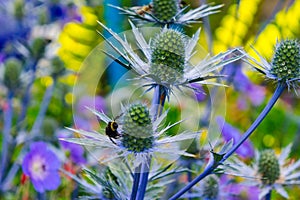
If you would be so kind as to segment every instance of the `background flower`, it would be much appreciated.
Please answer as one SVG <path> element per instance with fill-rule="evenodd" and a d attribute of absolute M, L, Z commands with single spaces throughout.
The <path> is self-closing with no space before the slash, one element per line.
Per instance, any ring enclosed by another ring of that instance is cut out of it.
<path fill-rule="evenodd" d="M 40 192 L 44 192 L 47 190 L 55 190 L 60 184 L 60 177 L 58 171 L 60 167 L 60 162 L 56 155 L 50 150 L 46 143 L 42 142 L 36 142 L 31 144 L 29 152 L 25 156 L 22 165 L 23 173 L 29 176 L 32 183 L 36 191 Z"/>

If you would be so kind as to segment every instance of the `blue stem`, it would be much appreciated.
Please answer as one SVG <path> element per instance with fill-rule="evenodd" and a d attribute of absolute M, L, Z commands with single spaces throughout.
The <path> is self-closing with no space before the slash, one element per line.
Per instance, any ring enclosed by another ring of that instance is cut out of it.
<path fill-rule="evenodd" d="M 160 116 L 162 112 L 167 94 L 167 90 L 164 86 L 158 85 L 155 86 L 154 96 L 152 102 L 152 108 L 151 106 L 152 111 L 155 111 L 153 115 L 153 120 L 156 120 L 158 116 Z M 143 163 L 139 189 L 138 193 L 137 200 L 143 200 L 145 195 L 147 184 L 148 182 L 149 170 L 151 162 L 151 157 L 148 157 L 147 162 L 145 163 Z"/>
<path fill-rule="evenodd" d="M 188 162 L 187 165 L 188 172 L 187 173 L 188 182 L 191 182 L 192 180 L 192 174 L 191 169 L 192 171 L 192 165 L 190 160 L 186 161 Z M 191 196 L 190 198 L 189 196 L 188 200 L 192 200 Z M 190 189 L 188 192 L 191 193 Z"/>
<path fill-rule="evenodd" d="M 266 194 L 265 200 L 271 200 L 271 197 L 272 191 L 271 189 L 267 195 Z"/>
<path fill-rule="evenodd" d="M 141 165 L 137 166 L 139 167 L 136 167 L 134 175 L 134 179 L 133 182 L 132 191 L 131 195 L 130 200 L 135 200 L 136 198 L 137 193 L 140 179 L 141 169 Z"/>
<path fill-rule="evenodd" d="M 46 112 L 48 108 L 48 106 L 52 97 L 53 92 L 56 84 L 56 79 L 54 79 L 54 81 L 52 85 L 48 87 L 44 95 L 40 109 L 37 117 L 32 128 L 31 133 L 31 137 L 33 137 L 37 136 L 40 131 L 44 118 L 46 114 Z"/>
<path fill-rule="evenodd" d="M 278 85 L 272 97 L 266 106 L 255 121 L 245 133 L 240 141 L 236 144 L 226 153 L 221 161 L 217 163 L 214 163 L 208 167 L 198 176 L 197 177 L 178 192 L 169 199 L 173 200 L 177 199 L 190 189 L 196 184 L 208 175 L 212 173 L 217 166 L 221 164 L 233 154 L 253 132 L 259 125 L 267 115 L 281 95 L 287 85 L 284 83 L 278 83 Z"/>
<path fill-rule="evenodd" d="M 25 119 L 26 115 L 30 100 L 31 89 L 36 78 L 36 68 L 38 61 L 39 60 L 34 60 L 30 68 L 32 72 L 32 75 L 30 81 L 27 86 L 26 86 L 24 95 L 22 99 L 22 105 L 21 112 L 19 116 L 17 125 L 19 126 L 23 121 Z"/>
<path fill-rule="evenodd" d="M 2 188 L 2 180 L 4 176 L 5 168 L 6 170 L 8 152 L 10 137 L 10 133 L 12 125 L 13 111 L 12 101 L 14 96 L 14 93 L 11 91 L 8 92 L 7 101 L 7 110 L 4 111 L 4 124 L 3 128 L 2 145 L 2 149 L 0 171 L 0 184 Z"/>
<path fill-rule="evenodd" d="M 40 200 L 46 200 L 47 198 L 46 197 L 46 193 L 44 192 L 40 192 L 42 193 L 38 192 L 37 195 L 37 199 Z"/>

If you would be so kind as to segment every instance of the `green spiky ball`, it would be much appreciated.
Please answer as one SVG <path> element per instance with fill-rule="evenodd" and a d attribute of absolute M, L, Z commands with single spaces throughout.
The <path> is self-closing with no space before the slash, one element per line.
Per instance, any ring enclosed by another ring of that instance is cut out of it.
<path fill-rule="evenodd" d="M 14 58 L 10 58 L 5 62 L 4 79 L 4 85 L 10 90 L 15 90 L 21 87 L 21 82 L 20 78 L 22 67 L 22 63 L 18 60 Z"/>
<path fill-rule="evenodd" d="M 152 147 L 154 139 L 153 134 L 153 128 L 151 120 L 151 117 L 148 109 L 145 105 L 138 103 L 139 104 L 134 104 L 129 107 L 125 112 L 123 115 L 122 125 L 123 123 L 122 132 L 122 145 L 130 151 L 137 152 L 142 152 Z"/>
<path fill-rule="evenodd" d="M 267 185 L 275 183 L 275 182 L 280 176 L 280 168 L 278 160 L 273 150 L 263 150 L 265 151 L 261 152 L 259 159 L 259 166 L 258 164 L 259 170 L 260 175 L 261 173 L 262 178 L 262 182 Z"/>
<path fill-rule="evenodd" d="M 219 192 L 219 180 L 217 176 L 215 175 L 209 175 L 211 176 L 207 176 L 203 181 L 201 185 L 202 195 L 203 199 L 210 200 L 216 200 L 218 198 Z"/>
<path fill-rule="evenodd" d="M 154 75 L 162 81 L 164 82 L 173 83 L 182 77 L 184 72 L 185 62 L 185 45 L 186 41 L 183 35 L 179 32 L 175 30 L 169 29 L 164 29 L 161 33 L 157 35 L 151 43 L 151 47 L 152 53 L 151 62 L 150 73 Z"/>
<path fill-rule="evenodd" d="M 156 18 L 163 22 L 171 22 L 172 20 L 176 15 L 179 11 L 179 4 L 178 0 L 153 0 L 153 13 Z"/>
<path fill-rule="evenodd" d="M 275 54 L 272 61 L 272 65 L 271 74 L 278 78 L 279 79 L 286 80 L 290 80 L 295 78 L 299 78 L 300 74 L 300 47 L 299 43 L 295 40 L 284 40 L 277 45 L 275 52 Z"/>

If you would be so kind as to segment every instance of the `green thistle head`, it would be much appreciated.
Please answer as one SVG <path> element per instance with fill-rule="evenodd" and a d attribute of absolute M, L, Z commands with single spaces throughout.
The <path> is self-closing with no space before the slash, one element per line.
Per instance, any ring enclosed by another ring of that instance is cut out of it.
<path fill-rule="evenodd" d="M 259 172 L 261 175 L 263 184 L 267 184 L 267 185 L 275 183 L 275 181 L 279 178 L 280 174 L 280 168 L 278 160 L 273 150 L 263 150 L 265 151 L 261 152 L 259 159 L 258 168 L 259 166 Z"/>
<path fill-rule="evenodd" d="M 12 59 L 8 59 L 5 63 L 4 79 L 4 83 L 6 87 L 10 90 L 14 90 L 18 89 L 21 85 L 21 81 L 20 78 L 22 67 L 22 63 L 18 60 L 14 58 L 10 58 Z"/>
<path fill-rule="evenodd" d="M 161 33 L 156 36 L 150 44 L 152 52 L 151 59 L 150 73 L 156 76 L 162 81 L 170 83 L 174 83 L 174 82 L 182 77 L 184 72 L 185 64 L 185 50 L 186 40 L 183 34 L 175 30 L 169 29 L 164 29 Z"/>
<path fill-rule="evenodd" d="M 179 11 L 179 4 L 178 0 L 153 0 L 153 13 L 155 17 L 159 20 L 163 22 L 171 22 L 172 20 L 176 15 Z"/>
<path fill-rule="evenodd" d="M 137 152 L 142 152 L 152 147 L 153 145 L 154 140 L 153 133 L 153 128 L 148 108 L 145 105 L 138 103 L 130 106 L 129 106 L 123 114 L 122 125 L 123 125 L 122 130 L 122 145 L 130 151 Z"/>
<path fill-rule="evenodd" d="M 277 45 L 274 56 L 272 61 L 272 65 L 271 74 L 279 79 L 286 80 L 291 80 L 300 77 L 300 47 L 299 43 L 295 40 L 284 40 Z"/>
<path fill-rule="evenodd" d="M 201 186 L 202 194 L 203 199 L 210 200 L 216 200 L 218 198 L 219 190 L 219 180 L 217 176 L 215 175 L 209 175 L 211 176 L 207 176 L 203 181 Z"/>

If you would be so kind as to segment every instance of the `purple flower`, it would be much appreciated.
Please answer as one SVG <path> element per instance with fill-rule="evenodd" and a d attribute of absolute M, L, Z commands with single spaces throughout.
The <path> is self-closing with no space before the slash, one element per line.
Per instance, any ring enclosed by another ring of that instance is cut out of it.
<path fill-rule="evenodd" d="M 203 92 L 203 88 L 201 84 L 195 83 L 190 84 L 191 87 L 195 89 L 195 93 L 196 99 L 198 102 L 201 102 L 205 100 L 206 99 L 206 95 L 204 91 Z"/>
<path fill-rule="evenodd" d="M 231 194 L 225 199 L 232 200 L 246 199 L 251 200 L 258 200 L 259 188 L 255 186 L 248 186 L 240 183 L 236 183 L 230 180 L 227 175 L 222 175 L 220 178 L 220 185 L 223 185 L 223 193 Z"/>
<path fill-rule="evenodd" d="M 84 149 L 82 146 L 72 143 L 60 140 L 61 141 L 59 141 L 63 149 L 64 149 L 69 152 L 71 160 L 75 163 L 78 164 L 82 164 L 86 163 L 86 159 L 84 157 Z M 58 132 L 58 137 L 61 138 L 68 138 L 72 136 L 72 133 L 66 130 L 62 130 Z"/>
<path fill-rule="evenodd" d="M 74 124 L 76 128 L 84 130 L 89 131 L 93 129 L 96 124 L 97 126 L 99 122 L 98 122 L 97 118 L 95 118 L 91 111 L 86 108 L 91 108 L 96 110 L 100 112 L 102 111 L 105 112 L 106 108 L 106 104 L 104 98 L 100 96 L 94 96 L 96 97 L 90 96 L 84 96 L 79 99 L 79 100 L 76 106 L 76 109 L 74 115 Z"/>
<path fill-rule="evenodd" d="M 241 138 L 241 134 L 239 130 L 231 125 L 225 122 L 224 118 L 218 116 L 216 120 L 222 133 L 222 135 L 225 140 L 226 141 L 230 141 L 232 138 L 234 143 L 239 141 Z M 236 153 L 243 158 L 249 158 L 254 156 L 254 148 L 252 144 L 249 140 L 247 140 L 237 149 Z"/>
<path fill-rule="evenodd" d="M 36 142 L 31 144 L 29 152 L 25 156 L 22 164 L 22 168 L 25 175 L 29 176 L 32 183 L 36 191 L 40 192 L 44 192 L 46 190 L 55 190 L 60 184 L 60 177 L 58 171 L 60 167 L 60 162 L 56 155 L 49 149 L 46 143 L 42 142 Z"/>
<path fill-rule="evenodd" d="M 256 106 L 260 105 L 263 101 L 265 97 L 265 88 L 254 84 L 249 80 L 247 76 L 242 72 L 242 68 L 240 64 L 233 63 L 228 65 L 224 68 L 223 74 L 228 76 L 228 81 L 232 82 L 236 90 L 245 94 L 254 105 Z"/>
<path fill-rule="evenodd" d="M 81 98 L 80 99 L 76 107 L 76 110 L 78 114 L 91 113 L 86 107 L 93 108 L 98 111 L 102 111 L 105 112 L 106 108 L 106 104 L 104 98 L 100 96 L 94 96 L 96 97 L 90 96 L 85 96 Z"/>

